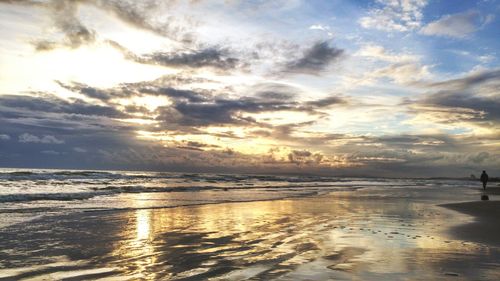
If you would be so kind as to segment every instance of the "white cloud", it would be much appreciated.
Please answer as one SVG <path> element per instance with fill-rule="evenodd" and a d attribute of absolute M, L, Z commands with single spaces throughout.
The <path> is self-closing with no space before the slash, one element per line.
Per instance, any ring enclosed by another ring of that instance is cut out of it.
<path fill-rule="evenodd" d="M 309 28 L 309 29 L 314 30 L 321 30 L 326 31 L 330 30 L 330 27 L 328 25 L 314 24 L 316 25 L 311 25 Z"/>
<path fill-rule="evenodd" d="M 54 144 L 61 144 L 65 142 L 61 140 L 60 140 L 55 137 L 51 135 L 46 135 L 42 137 L 40 137 L 27 133 L 23 133 L 25 134 L 19 135 L 19 142 L 24 143 L 35 143 Z"/>
<path fill-rule="evenodd" d="M 10 136 L 5 134 L 0 134 L 0 140 L 5 141 L 6 140 L 10 140 Z"/>
<path fill-rule="evenodd" d="M 401 53 L 386 49 L 382 46 L 371 43 L 366 43 L 359 50 L 354 53 L 354 57 L 360 57 L 365 64 L 365 70 L 361 78 L 353 81 L 349 81 L 350 84 L 354 83 L 358 85 L 363 84 L 367 85 L 372 84 L 381 79 L 387 79 L 397 84 L 404 85 L 409 85 L 415 82 L 420 81 L 430 76 L 430 70 L 431 66 L 425 65 L 421 63 L 421 57 L 417 55 L 406 52 Z"/>
<path fill-rule="evenodd" d="M 372 74 L 373 77 L 379 78 L 381 77 L 388 78 L 399 84 L 409 84 L 415 82 L 420 81 L 426 78 L 430 77 L 429 66 L 423 65 L 416 63 L 407 62 L 405 63 L 396 63 L 384 68 L 376 70 Z"/>
<path fill-rule="evenodd" d="M 401 32 L 410 31 L 420 27 L 422 18 L 422 9 L 427 5 L 427 0 L 376 0 L 379 6 L 368 11 L 368 15 L 359 19 L 358 23 L 363 27 L 369 29 L 376 29 L 386 31 L 397 31 Z"/>
<path fill-rule="evenodd" d="M 435 21 L 431 22 L 425 26 L 421 29 L 420 33 L 427 35 L 436 36 L 440 36 L 458 38 L 465 38 L 470 34 L 476 31 L 483 26 L 489 23 L 493 20 L 494 16 L 489 15 L 485 17 L 481 17 L 480 12 L 473 10 L 462 13 L 454 14 L 450 15 L 446 15 Z"/>
<path fill-rule="evenodd" d="M 45 150 L 40 152 L 43 154 L 52 155 L 60 155 L 60 153 L 56 151 L 50 150 Z"/>
<path fill-rule="evenodd" d="M 488 14 L 484 19 L 484 20 L 481 27 L 483 27 L 488 24 L 494 21 L 495 17 L 495 15 L 493 14 Z"/>
<path fill-rule="evenodd" d="M 482 63 L 489 63 L 495 60 L 495 56 L 491 55 L 482 55 L 478 57 L 478 60 Z"/>
<path fill-rule="evenodd" d="M 331 27 L 327 25 L 317 24 L 313 25 L 312 25 L 308 28 L 311 30 L 318 30 L 326 32 L 329 37 L 333 36 L 333 33 L 331 31 Z"/>
<path fill-rule="evenodd" d="M 379 45 L 372 44 L 368 44 L 361 47 L 354 55 L 372 59 L 377 60 L 396 63 L 415 61 L 418 61 L 419 57 L 411 54 L 396 54 L 391 52 L 387 50 L 383 47 Z"/>
<path fill-rule="evenodd" d="M 76 152 L 81 153 L 86 153 L 87 151 L 88 150 L 79 147 L 75 147 L 72 149 Z"/>

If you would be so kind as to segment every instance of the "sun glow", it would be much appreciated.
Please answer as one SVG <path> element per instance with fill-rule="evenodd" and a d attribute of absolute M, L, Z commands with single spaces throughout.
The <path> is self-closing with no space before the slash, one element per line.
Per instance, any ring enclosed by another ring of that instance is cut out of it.
<path fill-rule="evenodd" d="M 129 98 L 119 99 L 115 99 L 114 102 L 119 103 L 122 107 L 133 106 L 137 106 L 146 108 L 150 112 L 152 112 L 161 106 L 167 106 L 173 104 L 167 97 L 161 96 L 142 95 L 140 96 L 133 96 Z"/>
<path fill-rule="evenodd" d="M 137 124 L 142 125 L 150 125 L 158 123 L 157 121 L 149 119 L 133 118 L 129 119 L 119 119 L 119 120 L 124 122 Z"/>

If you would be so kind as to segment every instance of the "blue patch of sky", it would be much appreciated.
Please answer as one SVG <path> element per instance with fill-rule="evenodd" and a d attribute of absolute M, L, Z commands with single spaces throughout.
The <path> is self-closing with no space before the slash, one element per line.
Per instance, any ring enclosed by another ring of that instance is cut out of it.
<path fill-rule="evenodd" d="M 469 71 L 474 67 L 481 64 L 491 66 L 498 62 L 498 58 L 488 63 L 481 62 L 478 57 L 488 55 L 495 55 L 496 50 L 500 49 L 500 29 L 498 15 L 494 20 L 481 27 L 479 21 L 477 31 L 463 38 L 455 38 L 439 36 L 429 36 L 421 34 L 419 40 L 428 52 L 428 57 L 425 58 L 427 64 L 432 64 L 435 71 L 446 74 L 461 73 Z M 473 1 L 453 1 L 452 6 L 449 1 L 430 1 L 428 6 L 423 10 L 424 18 L 424 25 L 437 20 L 446 15 L 461 13 L 475 10 L 479 12 L 483 22 L 487 15 L 494 14 L 498 7 L 495 6 L 496 1 L 481 1 L 479 4 Z"/>

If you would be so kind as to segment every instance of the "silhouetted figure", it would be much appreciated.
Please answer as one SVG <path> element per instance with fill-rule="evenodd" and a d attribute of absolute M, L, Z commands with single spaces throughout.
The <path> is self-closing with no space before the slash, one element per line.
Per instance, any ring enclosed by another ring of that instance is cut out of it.
<path fill-rule="evenodd" d="M 483 188 L 485 191 L 487 183 L 489 178 L 486 172 L 485 173 L 484 169 L 481 175 L 480 180 L 483 184 Z"/>

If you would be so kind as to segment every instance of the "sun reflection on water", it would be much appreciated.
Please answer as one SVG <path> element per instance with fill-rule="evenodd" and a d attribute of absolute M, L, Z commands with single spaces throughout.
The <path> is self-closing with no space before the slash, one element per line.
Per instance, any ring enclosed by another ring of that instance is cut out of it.
<path fill-rule="evenodd" d="M 150 224 L 151 216 L 151 210 L 145 209 L 143 210 L 137 210 L 136 213 L 136 241 L 141 241 L 149 238 L 151 234 L 151 222 Z"/>

